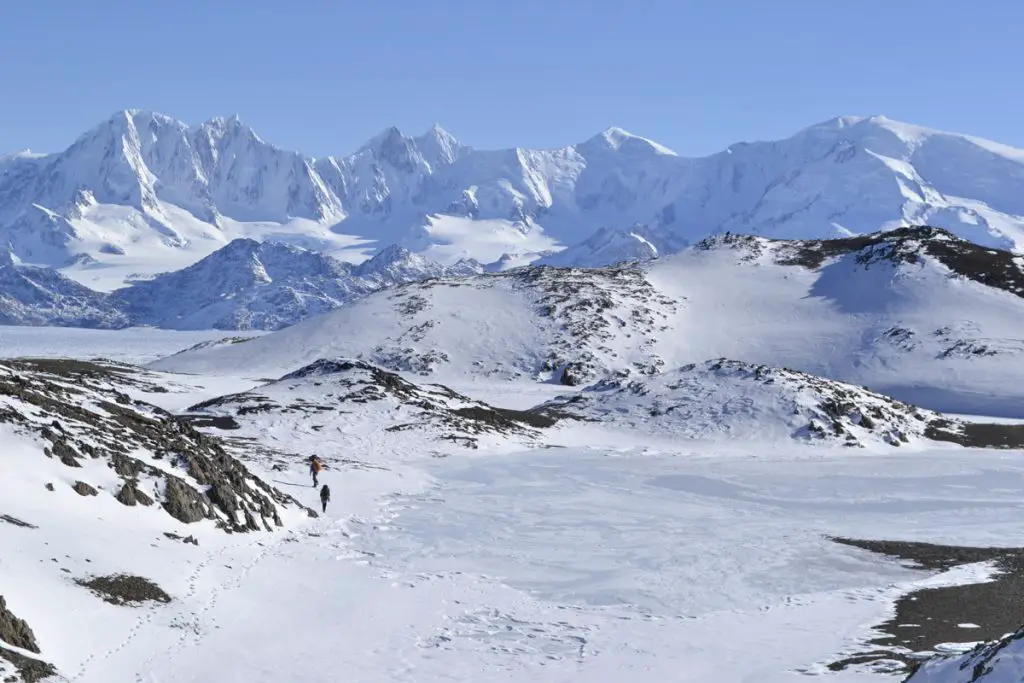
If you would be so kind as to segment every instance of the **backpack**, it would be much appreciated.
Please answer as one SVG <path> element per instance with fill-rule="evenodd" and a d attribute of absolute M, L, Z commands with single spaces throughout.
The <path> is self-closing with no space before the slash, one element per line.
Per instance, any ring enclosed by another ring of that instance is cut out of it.
<path fill-rule="evenodd" d="M 328 486 L 324 485 L 321 490 L 320 496 L 322 500 L 330 500 L 330 490 Z"/>

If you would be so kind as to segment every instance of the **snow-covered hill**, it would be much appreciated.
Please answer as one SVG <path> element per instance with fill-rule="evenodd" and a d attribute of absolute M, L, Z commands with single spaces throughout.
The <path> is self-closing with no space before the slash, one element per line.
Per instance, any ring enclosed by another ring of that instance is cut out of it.
<path fill-rule="evenodd" d="M 459 279 L 443 278 L 378 292 L 336 311 L 305 321 L 262 339 L 228 347 L 206 348 L 180 354 L 155 364 L 177 371 L 191 371 L 218 365 L 221 371 L 265 376 L 281 374 L 323 358 L 348 357 L 378 364 L 391 370 L 449 377 L 482 376 L 505 379 L 522 378 L 576 385 L 589 381 L 610 368 L 629 368 L 652 373 L 659 362 L 652 352 L 659 330 L 665 330 L 677 303 L 661 295 L 646 281 L 642 270 L 629 268 L 569 269 L 537 267 Z"/>
<path fill-rule="evenodd" d="M 649 436 L 712 441 L 819 442 L 861 447 L 880 447 L 943 442 L 976 447 L 1015 447 L 1021 444 L 1021 434 L 1012 427 L 970 423 L 904 403 L 862 387 L 783 368 L 776 368 L 725 359 L 715 359 L 666 371 L 654 376 L 602 380 L 575 393 L 562 395 L 534 408 L 531 412 L 563 419 L 567 418 Z"/>
<path fill-rule="evenodd" d="M 126 327 L 129 323 L 129 317 L 109 295 L 94 291 L 64 276 L 54 269 L 42 267 L 18 265 L 9 261 L 4 265 L 0 265 L 0 324 L 9 325 L 61 326 L 89 328 L 114 329 Z"/>
<path fill-rule="evenodd" d="M 656 143 L 614 127 L 581 143 L 551 150 L 475 150 L 437 126 L 419 137 L 388 129 L 348 156 L 314 159 L 273 147 L 235 117 L 190 126 L 160 114 L 131 110 L 117 113 L 58 154 L 15 153 L 0 157 L 0 242 L 26 263 L 61 268 L 85 285 L 113 290 L 130 278 L 187 266 L 237 238 L 272 239 L 359 259 L 394 242 L 448 264 L 463 257 L 491 263 L 506 253 L 538 258 L 551 250 L 577 245 L 563 263 L 599 265 L 665 252 L 717 232 L 734 231 L 780 238 L 817 238 L 865 233 L 902 224 L 931 223 L 985 245 L 1009 248 L 1024 244 L 1024 209 L 1019 190 L 1024 179 L 1024 151 L 963 135 L 934 131 L 880 117 L 842 117 L 814 125 L 785 140 L 740 144 L 699 160 L 682 157 Z"/>
<path fill-rule="evenodd" d="M 279 375 L 323 357 L 356 357 L 393 370 L 431 373 L 446 384 L 473 377 L 516 378 L 581 385 L 607 374 L 644 374 L 719 357 L 798 370 L 867 387 L 907 402 L 942 411 L 1013 416 L 1019 414 L 1018 382 L 1008 382 L 1024 349 L 1024 301 L 1019 294 L 1024 278 L 1018 256 L 969 244 L 941 230 L 920 228 L 826 242 L 780 242 L 751 237 L 723 236 L 645 266 L 587 269 L 529 268 L 457 280 L 438 280 L 373 294 L 339 310 L 242 345 L 184 353 L 156 364 L 159 368 L 192 372 Z"/>
<path fill-rule="evenodd" d="M 928 426 L 940 417 L 862 388 L 793 371 L 720 359 L 667 371 L 655 377 L 606 380 L 546 403 L 541 410 L 650 434 L 691 439 L 711 439 L 833 441 L 853 446 L 882 443 L 895 446 L 924 439 Z"/>
<path fill-rule="evenodd" d="M 322 359 L 248 392 L 215 398 L 189 408 L 190 413 L 231 420 L 230 429 L 242 429 L 245 436 L 264 442 L 280 440 L 285 435 L 307 434 L 311 443 L 339 432 L 353 439 L 355 425 L 364 433 L 375 433 L 380 437 L 392 433 L 401 441 L 401 433 L 413 431 L 422 439 L 440 439 L 476 449 L 479 439 L 527 441 L 538 428 L 554 425 L 554 420 L 539 413 L 497 409 L 469 398 L 440 385 L 418 385 L 373 365 L 358 361 Z"/>

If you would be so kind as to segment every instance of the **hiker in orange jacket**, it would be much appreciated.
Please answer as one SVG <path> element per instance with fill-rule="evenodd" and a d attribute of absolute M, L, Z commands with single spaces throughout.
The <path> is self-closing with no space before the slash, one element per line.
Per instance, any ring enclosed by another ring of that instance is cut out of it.
<path fill-rule="evenodd" d="M 317 455 L 313 455 L 310 460 L 310 471 L 312 476 L 313 486 L 315 488 L 318 484 L 318 475 L 323 468 L 323 464 Z"/>

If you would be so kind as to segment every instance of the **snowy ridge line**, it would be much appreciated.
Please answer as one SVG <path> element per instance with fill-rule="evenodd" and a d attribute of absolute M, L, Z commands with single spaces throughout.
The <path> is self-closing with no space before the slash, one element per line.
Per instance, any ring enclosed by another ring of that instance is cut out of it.
<path fill-rule="evenodd" d="M 938 441 L 972 447 L 1006 448 L 1024 446 L 1024 426 L 969 423 L 910 405 L 859 387 L 786 369 L 735 361 L 722 358 L 634 379 L 606 379 L 525 410 L 500 409 L 469 398 L 439 384 L 416 384 L 378 366 L 355 359 L 321 359 L 250 391 L 208 400 L 188 408 L 187 415 L 210 417 L 209 425 L 222 430 L 242 430 L 248 437 L 259 438 L 260 432 L 251 432 L 269 415 L 288 422 L 294 430 L 332 431 L 341 429 L 337 412 L 375 423 L 385 433 L 413 432 L 477 449 L 480 439 L 493 435 L 528 443 L 544 443 L 546 430 L 571 429 L 570 422 L 599 423 L 602 427 L 696 441 L 729 440 L 831 443 L 857 447 L 917 447 Z"/>
<path fill-rule="evenodd" d="M 853 256 L 857 265 L 870 269 L 871 265 L 883 263 L 915 265 L 930 257 L 950 270 L 951 275 L 1024 297 L 1024 259 L 1009 251 L 984 247 L 961 238 L 946 229 L 921 225 L 902 227 L 854 237 L 823 240 L 773 240 L 750 235 L 728 233 L 709 237 L 694 245 L 697 250 L 731 249 L 742 254 L 740 262 L 755 263 L 767 259 L 782 266 L 801 266 L 815 271 L 843 256 Z"/>

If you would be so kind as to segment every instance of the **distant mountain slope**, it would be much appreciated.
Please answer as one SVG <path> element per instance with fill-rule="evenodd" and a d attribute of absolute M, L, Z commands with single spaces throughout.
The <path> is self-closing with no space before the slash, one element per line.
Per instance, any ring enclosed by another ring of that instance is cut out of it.
<path fill-rule="evenodd" d="M 573 267 L 597 267 L 627 261 L 646 261 L 675 253 L 687 246 L 686 240 L 665 229 L 636 224 L 625 228 L 602 228 L 585 241 L 539 259 L 538 264 Z"/>
<path fill-rule="evenodd" d="M 92 290 L 50 268 L 15 264 L 9 257 L 0 267 L 0 324 L 116 329 L 134 325 L 180 330 L 221 329 L 229 330 L 278 329 L 335 308 L 377 290 L 394 285 L 435 277 L 480 274 L 484 266 L 464 259 L 446 267 L 395 245 L 357 266 L 297 246 L 243 239 L 234 241 L 195 264 L 184 269 L 143 280 L 109 294 Z"/>
<path fill-rule="evenodd" d="M 608 375 L 640 375 L 720 357 L 797 370 L 868 387 L 907 402 L 941 411 L 1020 416 L 1021 356 L 1024 351 L 1024 302 L 1016 286 L 1024 281 L 1018 256 L 969 244 L 937 229 L 918 228 L 846 240 L 818 242 L 790 242 L 731 235 L 710 239 L 679 254 L 636 267 L 593 269 L 529 268 L 453 281 L 440 280 L 373 294 L 352 305 L 245 344 L 188 352 L 156 363 L 157 367 L 173 370 L 250 374 L 284 373 L 322 357 L 357 357 L 394 370 L 431 374 L 445 382 L 474 377 L 511 378 L 583 384 Z"/>
<path fill-rule="evenodd" d="M 122 305 L 132 320 L 138 323 L 173 329 L 278 329 L 333 309 L 383 287 L 443 275 L 479 272 L 479 268 L 465 263 L 444 267 L 398 248 L 388 249 L 358 266 L 353 266 L 325 255 L 288 245 L 250 240 L 237 240 L 190 267 L 135 284 L 116 292 L 111 298 Z"/>
<path fill-rule="evenodd" d="M 1024 247 L 1024 151 L 968 136 L 930 130 L 880 117 L 842 117 L 814 125 L 785 140 L 738 144 L 706 158 L 686 159 L 653 142 L 614 127 L 579 144 L 551 150 L 477 150 L 462 144 L 438 126 L 417 137 L 389 128 L 349 156 L 315 159 L 273 147 L 235 117 L 190 126 L 160 114 L 129 109 L 115 114 L 59 153 L 44 155 L 21 153 L 0 156 L 0 242 L 26 263 L 63 268 L 81 282 L 109 291 L 131 277 L 189 265 L 236 238 L 273 239 L 319 250 L 348 250 L 355 257 L 396 242 L 448 264 L 462 257 L 495 262 L 504 253 L 536 254 L 578 244 L 577 256 L 563 264 L 603 265 L 645 254 L 652 244 L 663 257 L 668 249 L 726 230 L 782 238 L 842 237 L 905 224 L 930 223 L 987 246 Z M 643 240 L 606 237 L 638 225 L 665 237 L 660 244 L 634 230 Z M 84 254 L 96 261 L 87 268 L 78 259 Z"/>
<path fill-rule="evenodd" d="M 129 316 L 108 295 L 91 290 L 65 277 L 53 269 L 18 265 L 9 262 L 0 266 L 0 324 L 9 325 L 64 326 L 89 328 L 116 329 L 130 325 Z"/>

